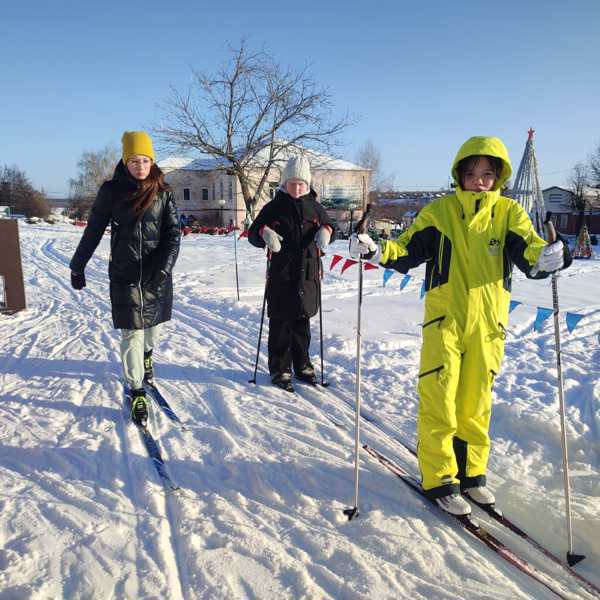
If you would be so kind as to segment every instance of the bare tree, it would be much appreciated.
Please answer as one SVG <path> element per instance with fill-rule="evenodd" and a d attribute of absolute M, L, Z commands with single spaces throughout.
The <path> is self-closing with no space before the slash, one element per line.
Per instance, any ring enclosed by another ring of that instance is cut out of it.
<path fill-rule="evenodd" d="M 590 184 L 596 188 L 600 188 L 600 143 L 596 148 L 589 157 L 589 168 Z"/>
<path fill-rule="evenodd" d="M 579 161 L 573 168 L 568 178 L 568 184 L 570 189 L 573 193 L 572 206 L 579 213 L 577 221 L 577 231 L 580 230 L 583 224 L 586 206 L 585 189 L 590 185 L 590 171 L 589 166 Z"/>
<path fill-rule="evenodd" d="M 356 155 L 356 161 L 361 167 L 371 170 L 370 179 L 370 191 L 374 191 L 378 192 L 392 190 L 394 186 L 394 180 L 395 178 L 393 174 L 384 174 L 381 169 L 381 153 L 371 140 L 367 140 L 359 149 Z"/>
<path fill-rule="evenodd" d="M 23 214 L 27 217 L 45 217 L 51 212 L 45 194 L 39 191 L 35 190 L 24 172 L 15 166 L 9 167 L 4 165 L 0 170 L 0 204 L 9 208 L 11 213 Z"/>
<path fill-rule="evenodd" d="M 172 88 L 170 97 L 163 105 L 166 124 L 154 128 L 155 136 L 166 148 L 185 154 L 192 150 L 215 159 L 216 167 L 238 178 L 247 210 L 253 212 L 257 200 L 266 189 L 270 170 L 279 164 L 287 149 L 293 149 L 299 146 L 318 152 L 331 153 L 332 148 L 339 145 L 337 137 L 350 123 L 348 116 L 337 119 L 331 117 L 332 104 L 330 94 L 318 88 L 305 70 L 297 71 L 280 66 L 266 51 L 250 52 L 243 40 L 238 47 L 231 49 L 229 60 L 214 74 L 193 70 L 193 82 L 185 93 Z"/>
<path fill-rule="evenodd" d="M 78 172 L 77 177 L 69 179 L 70 193 L 70 210 L 76 218 L 83 218 L 87 215 L 99 188 L 105 180 L 111 179 L 116 165 L 121 157 L 119 149 L 113 145 L 107 145 L 97 151 L 84 151 L 77 164 Z"/>

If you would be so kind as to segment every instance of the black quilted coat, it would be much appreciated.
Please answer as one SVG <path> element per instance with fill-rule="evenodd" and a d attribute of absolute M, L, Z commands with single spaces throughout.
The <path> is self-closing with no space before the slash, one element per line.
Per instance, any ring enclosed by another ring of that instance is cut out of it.
<path fill-rule="evenodd" d="M 111 227 L 111 250 L 109 264 L 110 294 L 114 327 L 120 329 L 144 329 L 170 320 L 173 300 L 172 271 L 179 252 L 180 236 L 177 213 L 171 192 L 159 193 L 140 221 L 132 212 L 130 198 L 139 183 L 129 173 L 125 165 L 120 161 L 111 180 L 102 185 L 93 204 L 87 226 L 70 264 L 71 271 L 82 273 L 100 241 L 107 226 Z"/>
<path fill-rule="evenodd" d="M 267 291 L 268 317 L 288 320 L 314 316 L 318 310 L 318 288 L 319 278 L 322 267 L 314 239 L 316 233 L 321 225 L 328 225 L 334 230 L 333 224 L 326 211 L 316 199 L 316 194 L 313 190 L 307 195 L 295 199 L 280 189 L 271 202 L 264 206 L 250 228 L 249 233 L 249 241 L 252 245 L 263 248 L 265 243 L 259 232 L 263 225 L 267 225 L 283 237 L 281 252 L 272 254 Z"/>

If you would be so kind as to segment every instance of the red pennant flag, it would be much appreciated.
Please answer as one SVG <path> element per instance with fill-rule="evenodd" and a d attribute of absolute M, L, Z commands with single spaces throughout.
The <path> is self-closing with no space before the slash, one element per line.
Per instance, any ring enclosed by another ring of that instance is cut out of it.
<path fill-rule="evenodd" d="M 238 240 L 239 240 L 245 237 L 248 237 L 249 233 L 249 230 L 244 230 L 240 235 L 238 238 Z"/>
<path fill-rule="evenodd" d="M 357 264 L 358 261 L 350 259 L 346 259 L 343 266 L 341 270 L 341 274 L 343 274 L 346 269 L 355 264 Z"/>
<path fill-rule="evenodd" d="M 343 257 L 339 255 L 333 255 L 329 270 L 331 271 Z"/>
<path fill-rule="evenodd" d="M 371 263 L 365 262 L 364 265 L 364 269 L 365 271 L 369 270 L 378 269 L 380 268 L 376 265 Z"/>

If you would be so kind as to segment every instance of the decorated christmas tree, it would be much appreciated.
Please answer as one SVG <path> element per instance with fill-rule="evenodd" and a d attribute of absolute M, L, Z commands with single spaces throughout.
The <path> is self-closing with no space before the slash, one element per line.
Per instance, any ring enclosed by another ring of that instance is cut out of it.
<path fill-rule="evenodd" d="M 590 258 L 592 255 L 591 241 L 587 226 L 583 225 L 578 235 L 573 255 L 574 258 Z"/>
<path fill-rule="evenodd" d="M 545 216 L 544 201 L 539 178 L 538 166 L 533 143 L 533 137 L 534 131 L 531 127 L 528 131 L 528 137 L 523 156 L 520 163 L 510 195 L 521 204 L 528 213 L 539 235 L 541 235 L 543 230 L 543 223 Z"/>

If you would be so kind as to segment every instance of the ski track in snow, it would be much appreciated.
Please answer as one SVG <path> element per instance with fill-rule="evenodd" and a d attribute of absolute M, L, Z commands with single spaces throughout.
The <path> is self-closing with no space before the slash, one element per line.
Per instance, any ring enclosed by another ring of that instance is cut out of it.
<path fill-rule="evenodd" d="M 87 286 L 81 293 L 70 289 L 68 264 L 82 231 L 69 226 L 21 226 L 21 243 L 29 309 L 0 319 L 0 515 L 0 600 L 92 599 L 198 599 L 551 598 L 552 594 L 503 561 L 431 508 L 371 459 L 361 455 L 360 518 L 349 523 L 341 511 L 353 502 L 353 424 L 356 339 L 356 271 L 328 271 L 330 259 L 326 256 L 323 305 L 326 389 L 298 384 L 294 395 L 269 386 L 266 365 L 266 318 L 256 386 L 247 382 L 253 373 L 264 286 L 265 256 L 242 239 L 238 243 L 241 301 L 236 302 L 232 237 L 185 237 L 176 271 L 173 320 L 165 324 L 156 354 L 158 385 L 187 428 L 182 432 L 153 404 L 149 423 L 179 490 L 166 492 L 124 407 L 119 360 L 119 335 L 111 327 L 107 274 L 108 243 L 104 239 L 86 270 Z M 530 282 L 515 273 L 513 297 L 525 303 L 512 313 L 503 368 L 496 385 L 489 480 L 505 513 L 561 556 L 566 550 L 554 336 L 551 318 L 540 334 L 532 330 L 536 306 L 552 306 L 549 282 Z M 362 440 L 379 448 L 416 474 L 415 460 L 394 440 L 398 436 L 414 442 L 422 302 L 418 299 L 423 270 L 417 269 L 407 287 L 400 292 L 398 275 L 382 288 L 380 271 L 366 273 L 363 309 Z M 587 314 L 571 335 L 562 326 L 563 368 L 567 406 L 575 549 L 589 557 L 576 569 L 600 585 L 599 469 L 600 465 L 600 307 L 588 301 L 598 297 L 598 260 L 578 261 L 558 279 L 562 308 Z M 482 516 L 485 526 L 536 566 L 554 575 L 574 597 L 592 597 L 558 568 Z M 319 367 L 318 320 L 312 320 L 314 363 Z M 330 253 L 346 254 L 346 242 L 337 242 Z"/>

